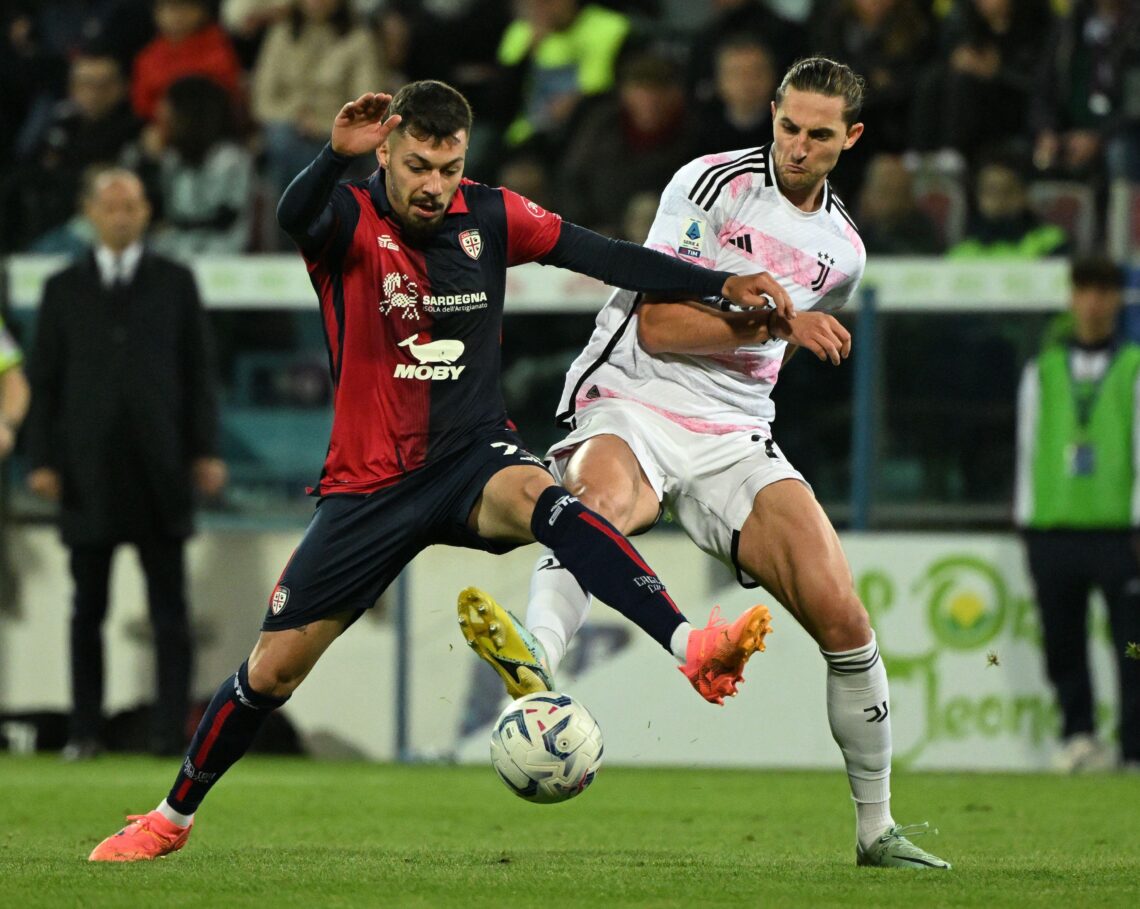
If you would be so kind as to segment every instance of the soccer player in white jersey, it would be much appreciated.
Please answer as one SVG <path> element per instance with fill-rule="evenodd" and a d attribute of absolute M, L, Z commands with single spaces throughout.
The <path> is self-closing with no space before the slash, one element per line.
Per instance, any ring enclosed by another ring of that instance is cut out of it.
<path fill-rule="evenodd" d="M 739 271 L 765 270 L 774 276 L 795 305 L 794 317 L 691 302 L 667 302 L 618 290 L 601 312 L 589 343 L 570 369 L 558 415 L 572 431 L 549 454 L 568 489 L 627 535 L 650 529 L 666 506 L 698 547 L 732 566 L 743 586 L 763 585 L 817 641 L 827 669 L 827 719 L 844 758 L 857 814 L 856 858 L 859 865 L 949 869 L 950 865 L 907 839 L 926 828 L 897 826 L 889 809 L 891 740 L 887 678 L 866 611 L 854 591 L 852 575 L 834 529 L 801 474 L 788 462 L 772 438 L 773 404 L 770 397 L 781 367 L 799 346 L 836 365 L 850 353 L 850 335 L 832 315 L 854 295 L 865 266 L 865 251 L 855 226 L 826 180 L 839 157 L 860 138 L 863 80 L 845 65 L 819 57 L 799 61 L 784 75 L 773 104 L 774 142 L 769 146 L 705 156 L 681 168 L 664 191 L 647 246 L 715 268 Z M 533 579 L 525 628 L 482 592 L 460 599 L 460 622 L 468 642 L 502 674 L 512 697 L 548 686 L 568 643 L 588 613 L 590 597 L 548 552 L 539 559 Z M 683 664 L 687 625 L 675 634 L 673 653 Z"/>

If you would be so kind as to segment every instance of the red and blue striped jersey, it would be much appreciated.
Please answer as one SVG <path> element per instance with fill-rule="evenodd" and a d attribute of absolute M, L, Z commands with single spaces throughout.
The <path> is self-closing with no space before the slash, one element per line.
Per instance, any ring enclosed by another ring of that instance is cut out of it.
<path fill-rule="evenodd" d="M 319 297 L 334 386 L 334 422 L 318 492 L 365 493 L 387 485 L 405 473 L 453 453 L 486 434 L 510 425 L 500 388 L 502 318 L 507 266 L 534 261 L 550 252 L 562 230 L 561 218 L 511 191 L 464 180 L 445 215 L 441 230 L 415 245 L 403 236 L 399 222 L 391 215 L 381 170 L 368 180 L 336 186 L 329 202 L 336 225 L 321 248 L 304 253 L 310 277 Z"/>

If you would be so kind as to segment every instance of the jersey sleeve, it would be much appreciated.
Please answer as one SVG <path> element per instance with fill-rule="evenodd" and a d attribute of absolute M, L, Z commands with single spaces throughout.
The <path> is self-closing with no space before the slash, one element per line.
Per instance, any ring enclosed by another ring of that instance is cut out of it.
<path fill-rule="evenodd" d="M 506 188 L 502 188 L 507 228 L 507 265 L 511 266 L 538 260 L 550 252 L 559 238 L 563 221 L 560 216 L 544 209 L 532 201 Z"/>
<path fill-rule="evenodd" d="M 660 252 L 709 268 L 717 268 L 721 247 L 719 234 L 725 218 L 718 202 L 708 211 L 690 198 L 697 182 L 710 166 L 704 159 L 696 159 L 676 172 L 663 192 L 654 221 L 644 245 Z"/>

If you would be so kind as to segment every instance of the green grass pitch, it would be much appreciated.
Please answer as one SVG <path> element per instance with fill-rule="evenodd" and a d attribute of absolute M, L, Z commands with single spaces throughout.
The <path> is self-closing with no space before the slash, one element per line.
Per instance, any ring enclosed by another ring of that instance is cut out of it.
<path fill-rule="evenodd" d="M 905 823 L 928 820 L 942 832 L 920 842 L 955 863 L 951 872 L 862 869 L 854 866 L 852 810 L 843 773 L 605 768 L 589 792 L 565 805 L 533 806 L 510 795 L 488 767 L 394 766 L 251 757 L 235 767 L 209 797 L 186 849 L 161 861 L 125 865 L 89 864 L 85 857 L 98 840 L 120 827 L 124 813 L 141 813 L 155 806 L 172 781 L 176 762 L 113 755 L 75 766 L 47 757 L 0 757 L 0 907 L 368 907 L 749 907 L 1063 907 L 1140 906 L 1140 776 L 1073 776 L 897 773 L 893 787 L 896 819 Z"/>

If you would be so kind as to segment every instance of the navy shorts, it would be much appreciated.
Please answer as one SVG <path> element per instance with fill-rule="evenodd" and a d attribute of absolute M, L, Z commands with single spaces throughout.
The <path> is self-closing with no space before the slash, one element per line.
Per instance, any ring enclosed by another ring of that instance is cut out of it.
<path fill-rule="evenodd" d="M 468 516 L 490 478 L 504 468 L 520 465 L 544 467 L 543 461 L 526 450 L 517 434 L 503 429 L 457 453 L 415 471 L 394 484 L 369 494 L 329 494 L 321 497 L 311 521 L 272 594 L 261 630 L 276 631 L 298 627 L 346 610 L 356 610 L 356 617 L 372 606 L 405 567 L 422 550 L 435 543 L 505 554 L 523 543 L 486 540 L 467 527 Z"/>

